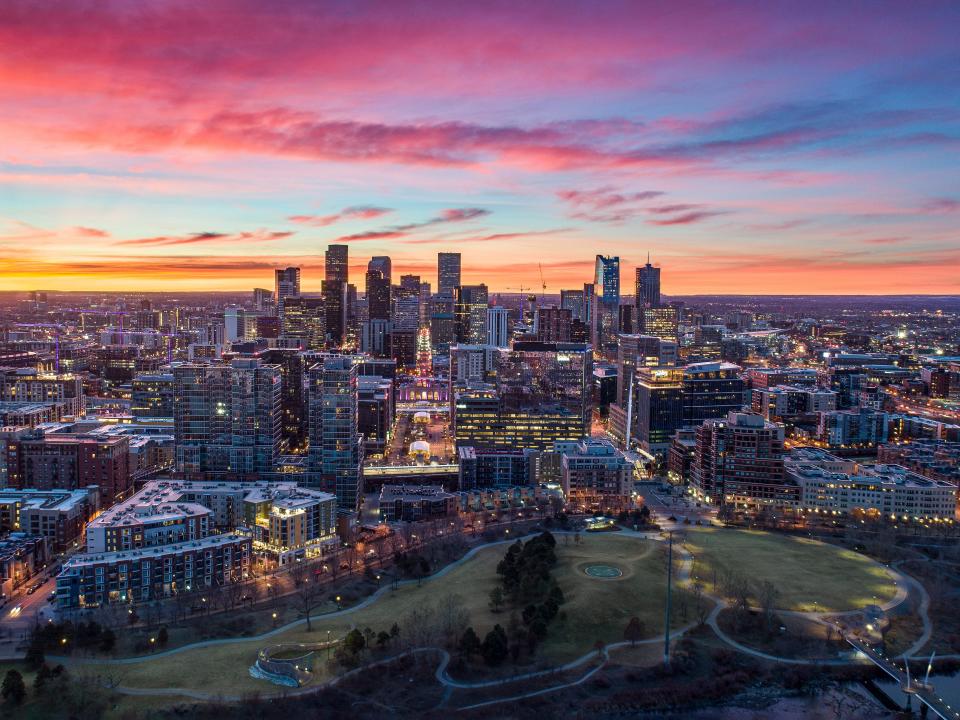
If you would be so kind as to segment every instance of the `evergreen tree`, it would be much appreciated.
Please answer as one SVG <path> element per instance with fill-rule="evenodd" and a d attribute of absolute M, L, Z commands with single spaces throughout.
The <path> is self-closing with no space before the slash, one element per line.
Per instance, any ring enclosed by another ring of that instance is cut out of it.
<path fill-rule="evenodd" d="M 10 669 L 5 675 L 0 692 L 5 701 L 13 705 L 20 705 L 26 697 L 26 687 L 21 673 L 14 669 Z"/>

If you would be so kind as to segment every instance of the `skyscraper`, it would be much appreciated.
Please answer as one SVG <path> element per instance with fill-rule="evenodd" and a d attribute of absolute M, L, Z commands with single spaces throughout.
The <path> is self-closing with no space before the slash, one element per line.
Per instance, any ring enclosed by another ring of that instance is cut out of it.
<path fill-rule="evenodd" d="M 174 427 L 177 471 L 192 476 L 248 476 L 271 471 L 280 448 L 281 430 L 281 370 L 275 365 L 266 365 L 255 359 L 237 359 L 230 366 L 216 365 L 185 364 L 174 367 Z"/>
<path fill-rule="evenodd" d="M 649 261 L 649 256 L 645 266 L 636 268 L 635 304 L 637 308 L 655 308 L 661 306 L 660 283 L 660 268 L 652 265 Z"/>
<path fill-rule="evenodd" d="M 282 307 L 282 302 L 285 297 L 296 296 L 300 294 L 300 279 L 301 271 L 299 267 L 287 267 L 289 268 L 275 270 L 275 300 L 278 308 Z"/>
<path fill-rule="evenodd" d="M 507 347 L 509 343 L 507 309 L 503 307 L 488 307 L 486 313 L 486 343 L 498 347 Z"/>
<path fill-rule="evenodd" d="M 597 254 L 595 264 L 594 301 L 592 305 L 591 331 L 594 350 L 604 357 L 613 358 L 616 353 L 616 337 L 619 327 L 619 306 L 620 294 L 619 257 L 615 256 L 605 257 Z"/>
<path fill-rule="evenodd" d="M 363 443 L 358 431 L 358 371 L 353 356 L 327 356 L 308 370 L 308 406 L 310 443 L 308 461 L 310 483 L 335 494 L 340 508 L 353 511 L 357 508 L 362 488 Z"/>
<path fill-rule="evenodd" d="M 455 287 L 455 310 L 456 336 L 458 343 L 483 344 L 486 340 L 486 313 L 488 305 L 488 292 L 486 284 L 459 286 Z"/>
<path fill-rule="evenodd" d="M 457 287 L 461 284 L 461 253 L 440 252 L 438 255 L 438 292 L 441 294 L 447 294 L 452 295 Z"/>
<path fill-rule="evenodd" d="M 323 297 L 313 297 L 297 296 L 288 298 L 284 301 L 281 319 L 281 332 L 284 337 L 302 338 L 301 347 L 313 350 L 321 350 L 325 347 L 326 337 L 326 305 Z"/>
<path fill-rule="evenodd" d="M 374 257 L 369 261 L 366 276 L 366 286 L 365 290 L 368 307 L 368 319 L 373 320 L 389 320 L 391 304 L 391 267 L 390 258 L 384 257 Z"/>
<path fill-rule="evenodd" d="M 339 281 L 345 284 L 349 281 L 348 276 L 348 245 L 333 244 L 328 246 L 328 248 L 325 253 L 325 280 L 330 281 L 334 280 Z"/>

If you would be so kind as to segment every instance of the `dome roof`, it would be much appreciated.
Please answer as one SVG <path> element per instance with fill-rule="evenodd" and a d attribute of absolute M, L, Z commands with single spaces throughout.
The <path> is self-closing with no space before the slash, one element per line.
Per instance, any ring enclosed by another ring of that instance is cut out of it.
<path fill-rule="evenodd" d="M 410 446 L 410 454 L 420 454 L 418 453 L 429 454 L 430 452 L 430 446 L 429 442 L 422 440 L 418 440 L 413 442 Z"/>
<path fill-rule="evenodd" d="M 419 411 L 415 413 L 414 418 L 416 420 L 430 420 L 430 413 L 426 411 Z"/>

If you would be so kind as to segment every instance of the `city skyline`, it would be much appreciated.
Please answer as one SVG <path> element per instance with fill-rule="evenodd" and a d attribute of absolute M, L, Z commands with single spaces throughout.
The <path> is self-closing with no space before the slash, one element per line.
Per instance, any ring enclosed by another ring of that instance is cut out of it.
<path fill-rule="evenodd" d="M 960 8 L 947 3 L 885 4 L 881 13 L 828 4 L 790 8 L 757 3 L 686 5 L 674 11 L 643 3 L 610 4 L 556 3 L 462 5 L 426 2 L 413 9 L 374 3 L 328 6 L 291 2 L 266 5 L 225 0 L 194 6 L 60 3 L 54 13 L 42 3 L 15 2 L 0 8 L 0 130 L 7 141 L 0 157 L 0 286 L 3 290 L 236 291 L 272 287 L 275 269 L 300 267 L 304 293 L 320 293 L 327 245 L 349 246 L 349 281 L 361 289 L 370 257 L 391 256 L 395 277 L 412 272 L 435 284 L 438 252 L 461 252 L 463 285 L 486 284 L 492 293 L 539 285 L 541 269 L 550 295 L 591 282 L 595 254 L 619 256 L 624 295 L 633 289 L 633 268 L 651 262 L 668 270 L 663 294 L 958 294 L 960 97 L 955 40 Z"/>

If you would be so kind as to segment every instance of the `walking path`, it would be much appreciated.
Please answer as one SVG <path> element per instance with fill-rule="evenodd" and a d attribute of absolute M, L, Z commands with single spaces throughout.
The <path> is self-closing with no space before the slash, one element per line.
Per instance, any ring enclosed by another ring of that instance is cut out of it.
<path fill-rule="evenodd" d="M 453 690 L 476 690 L 504 686 L 523 681 L 546 677 L 572 671 L 600 658 L 600 662 L 579 677 L 571 681 L 517 695 L 476 703 L 459 709 L 474 709 L 538 696 L 581 684 L 601 670 L 608 663 L 610 651 L 636 645 L 649 645 L 664 642 L 662 637 L 653 637 L 635 643 L 625 642 L 612 643 L 599 652 L 593 650 L 561 666 L 492 680 L 471 682 L 453 679 L 448 672 L 451 655 L 442 648 L 431 647 L 415 648 L 368 664 L 317 684 L 263 695 L 267 698 L 288 697 L 320 692 L 370 668 L 390 663 L 403 658 L 422 654 L 435 653 L 440 657 L 434 676 L 447 689 L 439 705 L 444 707 Z M 794 665 L 820 665 L 835 666 L 858 664 L 861 660 L 846 658 L 807 659 L 777 656 L 743 645 L 724 632 L 717 621 L 721 611 L 729 606 L 724 597 L 703 593 L 716 604 L 705 621 L 721 641 L 740 652 L 766 661 Z M 255 637 L 203 641 L 146 656 L 109 659 L 50 658 L 57 661 L 84 664 L 124 665 L 143 662 L 189 650 L 234 643 L 247 643 L 269 639 L 306 623 L 305 617 Z M 910 587 L 916 590 L 920 597 L 919 613 L 923 621 L 924 633 L 901 657 L 914 656 L 929 642 L 933 627 L 928 615 L 930 599 L 923 585 L 902 571 L 891 569 L 897 580 L 897 594 L 880 607 L 887 611 L 907 600 Z M 240 701 L 242 697 L 212 693 L 184 688 L 136 688 L 120 686 L 112 689 L 122 694 L 138 696 L 178 696 L 199 700 Z M 442 577 L 469 560 L 484 549 L 534 537 L 535 533 L 520 537 L 475 546 L 462 557 L 422 581 L 426 582 Z M 690 584 L 694 556 L 678 542 L 674 547 L 681 559 L 675 576 L 679 585 Z M 348 615 L 369 606 L 392 588 L 385 586 L 352 607 L 319 615 L 312 619 L 323 619 Z M 778 611 L 786 614 L 802 617 L 824 624 L 830 624 L 823 616 L 853 615 L 859 610 L 836 613 L 823 613 L 792 611 Z M 621 530 L 620 535 L 658 541 L 667 541 L 661 533 Z M 696 626 L 695 622 L 670 632 L 670 640 L 674 641 Z M 405 585 L 421 582 L 415 579 L 399 583 Z M 574 534 L 557 530 L 554 534 Z"/>

